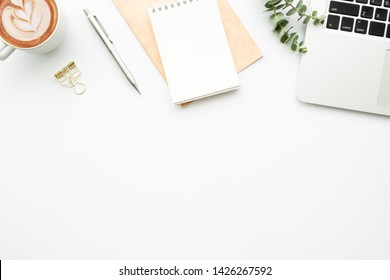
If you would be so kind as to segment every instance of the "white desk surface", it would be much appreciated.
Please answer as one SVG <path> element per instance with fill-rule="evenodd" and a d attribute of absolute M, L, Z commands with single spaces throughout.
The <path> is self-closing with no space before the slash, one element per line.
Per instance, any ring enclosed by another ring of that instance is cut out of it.
<path fill-rule="evenodd" d="M 195 103 L 186 110 L 172 106 L 166 85 L 110 0 L 67 1 L 71 22 L 66 42 L 58 49 L 47 56 L 36 56 L 15 52 L 9 60 L 0 65 L 0 259 L 141 259 L 235 259 L 239 258 L 274 259 L 390 259 L 390 118 L 302 104 L 294 97 L 300 57 L 279 44 L 263 11 L 263 2 L 259 0 L 229 0 L 264 52 L 264 58 L 240 74 L 242 87 L 240 91 Z M 82 13 L 84 6 L 96 13 L 111 34 L 118 50 L 132 70 L 144 94 L 141 98 L 133 90 Z M 53 72 L 74 59 L 83 72 L 82 79 L 88 86 L 88 92 L 80 98 L 61 86 L 53 79 Z"/>

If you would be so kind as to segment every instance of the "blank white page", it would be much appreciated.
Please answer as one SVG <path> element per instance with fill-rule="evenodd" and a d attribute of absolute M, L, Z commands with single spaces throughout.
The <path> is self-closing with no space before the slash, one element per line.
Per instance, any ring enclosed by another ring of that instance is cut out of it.
<path fill-rule="evenodd" d="M 224 29 L 217 1 L 213 0 L 180 0 L 150 10 L 149 13 L 169 86 L 173 102 L 176 105 L 233 90 L 239 87 L 238 76 Z"/>

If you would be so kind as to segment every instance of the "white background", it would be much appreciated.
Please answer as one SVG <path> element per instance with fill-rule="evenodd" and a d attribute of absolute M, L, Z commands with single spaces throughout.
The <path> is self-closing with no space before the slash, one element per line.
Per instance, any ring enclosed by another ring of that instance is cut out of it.
<path fill-rule="evenodd" d="M 207 258 L 230 259 L 248 258 L 263 259 L 390 259 L 390 118 L 302 104 L 294 96 L 300 57 L 277 42 L 260 0 L 230 0 L 232 5 L 264 52 L 264 58 L 240 74 L 242 90 L 195 103 L 186 110 L 172 106 L 167 86 L 110 0 L 65 1 L 71 20 L 67 39 L 61 47 L 49 55 L 35 56 L 17 52 L 0 66 L 0 258 L 15 259 L 85 259 L 170 259 L 198 259 Z M 82 11 L 85 6 L 99 16 L 137 80 L 144 95 L 140 97 L 133 90 L 86 19 Z M 71 60 L 75 61 L 83 72 L 82 79 L 89 87 L 85 96 L 76 96 L 55 81 L 53 74 Z"/>

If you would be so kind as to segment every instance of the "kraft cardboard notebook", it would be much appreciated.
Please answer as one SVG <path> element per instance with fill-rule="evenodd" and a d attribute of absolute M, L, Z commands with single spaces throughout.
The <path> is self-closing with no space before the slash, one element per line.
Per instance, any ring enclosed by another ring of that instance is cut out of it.
<path fill-rule="evenodd" d="M 154 34 L 150 18 L 147 11 L 152 7 L 161 4 L 161 0 L 113 0 L 118 9 L 149 56 L 163 77 L 166 78 L 163 66 Z M 231 51 L 236 69 L 239 72 L 259 59 L 263 56 L 261 51 L 231 7 L 227 0 L 218 0 L 219 7 L 224 27 Z"/>

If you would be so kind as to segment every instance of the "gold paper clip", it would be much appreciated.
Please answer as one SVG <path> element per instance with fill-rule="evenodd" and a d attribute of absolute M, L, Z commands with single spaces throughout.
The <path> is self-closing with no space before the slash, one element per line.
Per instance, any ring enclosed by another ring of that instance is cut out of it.
<path fill-rule="evenodd" d="M 57 80 L 61 85 L 69 88 L 73 88 L 75 94 L 80 95 L 81 95 L 86 92 L 86 87 L 83 83 L 79 83 L 77 79 L 81 76 L 81 72 L 73 61 L 72 61 L 65 67 L 54 75 Z"/>

